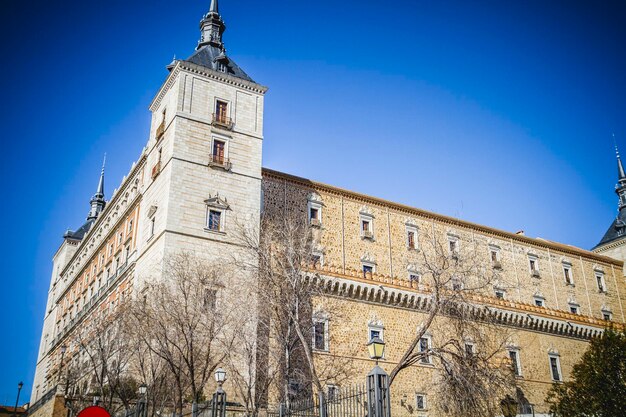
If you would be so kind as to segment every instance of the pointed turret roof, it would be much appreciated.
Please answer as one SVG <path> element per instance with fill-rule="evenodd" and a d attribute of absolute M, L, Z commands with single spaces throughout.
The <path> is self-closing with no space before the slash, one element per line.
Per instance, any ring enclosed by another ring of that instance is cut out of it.
<path fill-rule="evenodd" d="M 210 6 L 209 10 L 203 17 L 200 23 L 201 37 L 195 52 L 186 61 L 203 67 L 222 72 L 247 81 L 254 82 L 235 62 L 226 55 L 226 50 L 222 38 L 226 27 L 219 13 L 218 0 L 212 0 Z"/>
<path fill-rule="evenodd" d="M 75 231 L 67 230 L 63 237 L 75 240 L 82 240 L 84 236 L 89 230 L 101 212 L 103 211 L 106 204 L 104 192 L 104 179 L 106 156 L 105 154 L 101 172 L 101 174 L 98 183 L 96 192 L 90 200 L 90 210 L 87 217 L 87 221 L 79 228 Z"/>
<path fill-rule="evenodd" d="M 593 249 L 595 249 L 609 243 L 626 237 L 626 174 L 617 145 L 615 145 L 618 176 L 618 182 L 615 188 L 615 191 L 619 198 L 618 213 L 616 217 L 601 240 Z"/>

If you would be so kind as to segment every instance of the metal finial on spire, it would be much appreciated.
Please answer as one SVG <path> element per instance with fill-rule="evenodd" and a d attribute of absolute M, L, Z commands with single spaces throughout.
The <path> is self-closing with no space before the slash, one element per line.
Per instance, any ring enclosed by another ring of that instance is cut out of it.
<path fill-rule="evenodd" d="M 93 196 L 90 201 L 91 208 L 88 215 L 87 220 L 93 220 L 97 218 L 99 214 L 104 208 L 106 204 L 104 193 L 104 181 L 106 158 L 106 152 L 104 155 L 100 178 L 98 184 L 96 193 Z"/>
<path fill-rule="evenodd" d="M 623 166 L 618 148 L 615 137 L 615 134 L 613 134 L 613 137 L 616 154 L 617 161 L 618 167 L 618 179 L 620 183 L 625 182 L 626 182 L 626 172 Z"/>
<path fill-rule="evenodd" d="M 218 0 L 211 0 L 210 8 L 209 12 L 212 13 L 219 13 L 218 6 Z"/>

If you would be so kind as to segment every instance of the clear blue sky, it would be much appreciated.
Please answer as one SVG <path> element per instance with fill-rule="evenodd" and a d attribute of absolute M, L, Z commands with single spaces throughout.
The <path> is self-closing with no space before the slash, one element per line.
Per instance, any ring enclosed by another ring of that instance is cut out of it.
<path fill-rule="evenodd" d="M 264 166 L 511 231 L 524 229 L 529 234 L 588 248 L 598 243 L 616 212 L 617 200 L 612 190 L 617 178 L 611 132 L 626 151 L 626 3 L 622 1 L 398 1 L 267 1 L 221 0 L 221 11 L 227 25 L 225 40 L 230 56 L 258 82 L 271 87 L 266 96 Z M 80 227 L 88 211 L 88 200 L 95 190 L 103 153 L 107 152 L 107 197 L 111 194 L 144 146 L 149 130 L 148 104 L 167 74 L 165 68 L 174 54 L 181 59 L 190 55 L 199 37 L 198 22 L 211 0 L 89 1 L 24 1 L 4 3 L 0 45 L 2 89 L 0 179 L 5 198 L 2 209 L 1 286 L 0 403 L 14 403 L 17 381 L 25 380 L 23 400 L 29 397 L 51 268 L 51 260 L 65 229 Z"/>

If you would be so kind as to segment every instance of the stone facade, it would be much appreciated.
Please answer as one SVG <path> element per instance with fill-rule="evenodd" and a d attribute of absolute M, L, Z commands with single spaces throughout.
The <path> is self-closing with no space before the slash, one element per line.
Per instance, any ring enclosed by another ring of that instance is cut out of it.
<path fill-rule="evenodd" d="M 211 260 L 223 259 L 224 252 L 237 256 L 240 250 L 233 232 L 239 224 L 258 226 L 262 212 L 270 216 L 296 216 L 310 222 L 312 208 L 317 213 L 312 224 L 320 258 L 317 273 L 338 301 L 344 319 L 331 322 L 328 352 L 316 352 L 319 361 L 326 355 L 338 355 L 352 361 L 357 375 L 365 375 L 372 365 L 363 349 L 368 337 L 368 326 L 374 322 L 383 330 L 389 352 L 381 365 L 391 369 L 425 314 L 419 307 L 429 292 L 411 276 L 419 276 L 423 239 L 436 236 L 444 242 L 453 241 L 461 255 L 470 246 L 480 248 L 479 256 L 486 269 L 494 269 L 499 277 L 494 286 L 474 295 L 477 305 L 488 305 L 496 311 L 503 327 L 515 330 L 511 344 L 519 350 L 524 392 L 540 413 L 545 411 L 544 396 L 551 383 L 548 354 L 558 354 L 565 379 L 593 335 L 599 334 L 609 321 L 624 324 L 626 288 L 623 273 L 623 252 L 604 251 L 613 258 L 574 247 L 502 231 L 329 186 L 268 169 L 262 169 L 263 117 L 265 88 L 244 77 L 224 71 L 188 61 L 176 61 L 150 107 L 152 118 L 148 144 L 82 239 L 67 236 L 53 259 L 53 268 L 31 401 L 37 408 L 36 415 L 57 417 L 60 397 L 50 396 L 59 381 L 60 347 L 69 344 L 67 356 L 77 349 L 69 343 L 72 333 L 84 326 L 94 314 L 109 311 L 149 280 L 158 280 L 166 257 L 184 251 L 192 251 Z M 417 392 L 428 395 L 434 367 L 420 364 L 399 375 L 391 405 L 400 416 Z M 209 212 L 220 212 L 219 227 L 209 224 Z M 409 415 L 436 415 L 426 410 Z M 445 328 L 444 318 L 434 328 Z M 364 275 L 364 264 L 373 270 Z M 241 280 L 230 285 L 246 285 Z"/>

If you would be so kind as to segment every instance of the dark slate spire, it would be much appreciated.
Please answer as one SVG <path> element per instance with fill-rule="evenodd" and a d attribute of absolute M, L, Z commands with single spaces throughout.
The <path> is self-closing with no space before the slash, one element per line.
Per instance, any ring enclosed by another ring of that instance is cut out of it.
<path fill-rule="evenodd" d="M 210 6 L 209 10 L 203 17 L 200 23 L 201 38 L 193 55 L 188 58 L 185 61 L 248 81 L 254 82 L 233 60 L 227 57 L 225 48 L 222 37 L 226 27 L 219 13 L 218 0 L 212 0 Z M 170 63 L 168 69 L 173 68 Z"/>
<path fill-rule="evenodd" d="M 626 174 L 617 145 L 615 145 L 618 173 L 618 182 L 615 187 L 615 191 L 618 196 L 618 214 L 600 242 L 596 247 L 598 247 L 616 240 L 626 237 Z"/>
<path fill-rule="evenodd" d="M 90 201 L 91 208 L 88 215 L 87 220 L 95 220 L 105 207 L 106 203 L 104 196 L 104 175 L 105 169 L 106 155 L 105 154 L 103 163 L 100 177 L 96 193 L 93 196 Z"/>
<path fill-rule="evenodd" d="M 219 48 L 223 48 L 222 36 L 226 28 L 219 13 L 218 6 L 218 0 L 212 0 L 209 11 L 208 13 L 204 15 L 200 23 L 201 34 L 201 38 L 197 48 L 198 49 L 206 45 L 212 45 Z"/>

